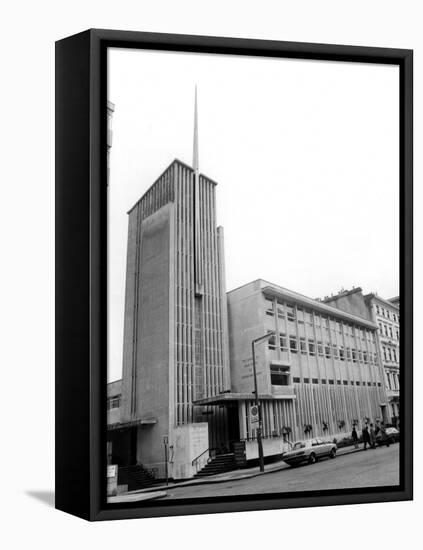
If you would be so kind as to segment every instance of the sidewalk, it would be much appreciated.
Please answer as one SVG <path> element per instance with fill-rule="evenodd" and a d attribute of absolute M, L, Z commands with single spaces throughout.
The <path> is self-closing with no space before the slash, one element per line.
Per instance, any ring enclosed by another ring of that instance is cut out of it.
<path fill-rule="evenodd" d="M 121 503 L 136 502 L 155 499 L 161 498 L 167 496 L 167 492 L 162 490 L 154 490 L 152 493 L 151 489 L 149 492 L 132 492 L 122 493 L 115 496 L 111 496 L 107 497 L 107 503 Z"/>
<path fill-rule="evenodd" d="M 251 478 L 258 476 L 276 472 L 291 467 L 281 460 L 270 464 L 265 464 L 265 472 L 260 472 L 258 466 L 231 471 L 220 474 L 213 475 L 201 478 L 190 479 L 186 481 L 176 482 L 171 482 L 167 485 L 163 485 L 141 489 L 122 494 L 122 496 L 129 497 L 127 496 L 146 493 L 150 493 L 157 491 L 161 491 L 172 488 L 177 487 L 219 483 L 227 481 L 233 481 Z M 357 450 L 352 446 L 346 447 L 337 450 L 337 457 L 338 457 L 358 452 L 365 450 L 360 446 Z"/>

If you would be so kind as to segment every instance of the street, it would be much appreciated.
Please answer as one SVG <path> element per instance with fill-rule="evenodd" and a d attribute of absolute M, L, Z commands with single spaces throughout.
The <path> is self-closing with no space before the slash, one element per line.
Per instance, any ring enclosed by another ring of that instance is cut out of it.
<path fill-rule="evenodd" d="M 214 496 L 226 496 L 283 492 L 333 489 L 395 485 L 399 484 L 399 443 L 388 447 L 382 447 L 338 457 L 334 459 L 322 459 L 313 465 L 306 465 L 293 468 L 288 467 L 282 470 L 247 479 L 237 480 L 231 480 L 220 483 L 175 487 L 169 488 L 167 497 L 163 500 L 186 498 L 198 498 Z"/>

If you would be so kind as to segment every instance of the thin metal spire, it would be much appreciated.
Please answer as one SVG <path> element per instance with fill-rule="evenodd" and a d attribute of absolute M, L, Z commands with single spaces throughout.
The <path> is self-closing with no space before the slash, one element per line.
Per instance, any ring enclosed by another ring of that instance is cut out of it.
<path fill-rule="evenodd" d="M 194 268 L 195 294 L 197 297 L 203 295 L 202 273 L 201 252 L 201 244 L 202 240 L 200 218 L 200 199 L 199 166 L 198 127 L 197 93 L 197 86 L 195 86 L 194 124 L 193 155 L 194 185 L 194 228 L 193 232 L 194 244 Z"/>
<path fill-rule="evenodd" d="M 199 158 L 198 135 L 198 121 L 197 98 L 197 84 L 195 87 L 195 95 L 194 118 L 194 128 L 193 151 L 193 169 L 197 174 L 199 170 Z"/>

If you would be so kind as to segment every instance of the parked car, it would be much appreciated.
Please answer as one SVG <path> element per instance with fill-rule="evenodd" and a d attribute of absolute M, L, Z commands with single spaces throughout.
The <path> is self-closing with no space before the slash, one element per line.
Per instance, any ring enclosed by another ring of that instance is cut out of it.
<path fill-rule="evenodd" d="M 384 430 L 379 431 L 378 435 L 376 437 L 376 443 L 380 446 L 385 445 L 389 446 L 389 445 L 399 441 L 400 435 L 399 431 L 393 427 L 389 427 Z"/>
<path fill-rule="evenodd" d="M 282 460 L 288 464 L 294 466 L 304 462 L 311 464 L 315 463 L 320 457 L 326 457 L 335 458 L 336 454 L 337 446 L 335 443 L 317 438 L 309 440 L 299 441 L 293 445 L 291 450 L 283 453 L 282 456 Z"/>

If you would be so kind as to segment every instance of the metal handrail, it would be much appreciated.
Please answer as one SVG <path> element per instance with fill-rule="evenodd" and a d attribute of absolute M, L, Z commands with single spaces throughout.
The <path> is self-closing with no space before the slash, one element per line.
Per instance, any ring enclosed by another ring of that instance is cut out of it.
<path fill-rule="evenodd" d="M 192 466 L 194 466 L 194 465 L 198 460 L 200 458 L 207 452 L 211 450 L 212 449 L 208 448 L 199 455 L 195 458 L 194 458 L 192 462 Z"/>
<path fill-rule="evenodd" d="M 207 448 L 207 449 L 202 452 L 202 453 L 192 460 L 192 466 L 196 465 L 196 469 L 198 466 L 198 461 L 205 453 L 214 451 L 217 449 L 215 448 Z M 209 461 L 212 457 L 209 457 L 208 460 Z"/>

